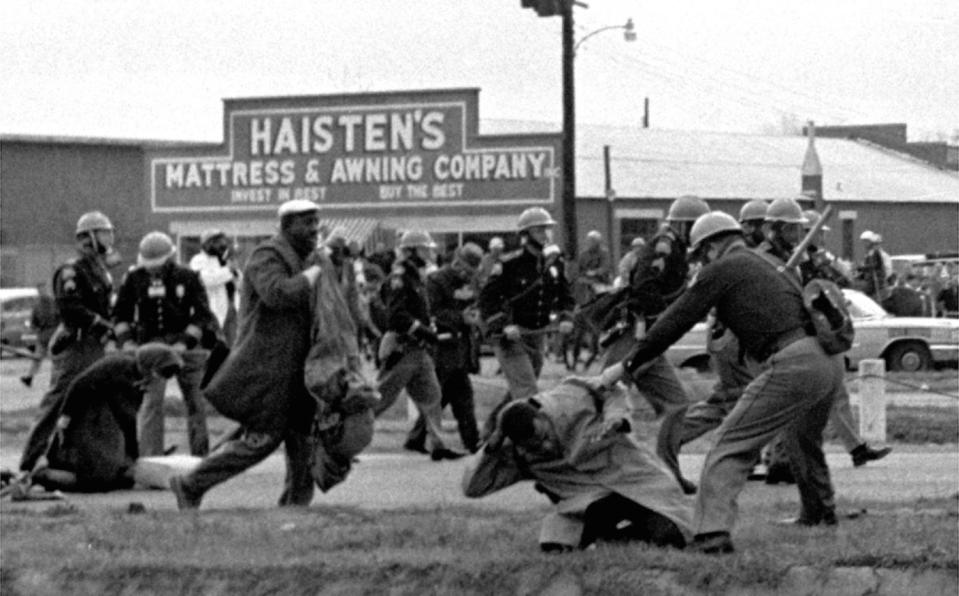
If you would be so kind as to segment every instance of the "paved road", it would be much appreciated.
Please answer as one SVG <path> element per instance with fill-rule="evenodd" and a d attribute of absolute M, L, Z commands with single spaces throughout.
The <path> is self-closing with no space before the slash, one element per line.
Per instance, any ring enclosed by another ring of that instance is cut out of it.
<path fill-rule="evenodd" d="M 372 509 L 465 505 L 508 510 L 540 509 L 547 506 L 546 499 L 534 491 L 530 483 L 517 485 L 480 500 L 465 499 L 460 492 L 459 483 L 466 461 L 434 463 L 423 456 L 400 454 L 363 454 L 349 479 L 326 494 L 317 494 L 312 507 L 319 508 L 328 504 L 357 506 Z M 932 452 L 895 452 L 883 460 L 855 469 L 846 453 L 832 452 L 827 455 L 841 504 L 845 499 L 862 499 L 909 503 L 921 497 L 936 498 L 953 496 L 959 493 L 959 455 L 954 448 Z M 258 466 L 212 490 L 204 499 L 203 510 L 266 508 L 274 506 L 282 486 L 284 465 L 281 455 L 275 454 Z M 149 510 L 171 510 L 175 508 L 172 494 L 162 490 L 132 490 L 99 495 L 68 495 L 70 502 L 82 508 L 124 510 L 130 502 L 142 502 Z M 797 499 L 795 488 L 782 485 L 771 487 L 758 482 L 749 483 L 743 499 L 744 507 L 750 500 Z M 680 457 L 684 470 L 694 479 L 701 468 L 703 455 L 684 455 Z M 44 507 L 50 503 L 12 503 L 4 501 L 3 507 Z"/>

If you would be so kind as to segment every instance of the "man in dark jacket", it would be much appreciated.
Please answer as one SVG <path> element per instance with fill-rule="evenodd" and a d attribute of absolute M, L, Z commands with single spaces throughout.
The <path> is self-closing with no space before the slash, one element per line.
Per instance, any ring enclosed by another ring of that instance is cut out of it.
<path fill-rule="evenodd" d="M 48 447 L 44 453 L 25 454 L 25 461 L 33 471 L 31 482 L 47 489 L 83 492 L 102 492 L 133 487 L 133 466 L 139 456 L 136 421 L 137 413 L 143 398 L 143 388 L 154 379 L 168 379 L 182 367 L 182 359 L 170 348 L 162 343 L 143 344 L 133 352 L 113 353 L 96 362 L 74 379 L 66 393 L 46 414 L 53 419 L 52 431 L 45 439 Z"/>
<path fill-rule="evenodd" d="M 316 405 L 304 385 L 304 362 L 311 346 L 312 310 L 312 290 L 321 272 L 312 255 L 317 248 L 318 205 L 306 200 L 291 200 L 279 207 L 280 231 L 277 236 L 257 246 L 250 256 L 243 275 L 238 336 L 229 357 L 207 387 L 205 396 L 222 414 L 241 423 L 242 431 L 204 458 L 191 473 L 171 478 L 170 485 L 180 509 L 198 509 L 207 490 L 260 462 L 284 443 L 287 469 L 284 491 L 278 503 L 282 506 L 307 506 L 312 501 L 314 486 L 310 471 L 311 444 L 309 438 Z"/>
<path fill-rule="evenodd" d="M 382 361 L 378 382 L 382 400 L 375 409 L 375 414 L 380 417 L 394 402 L 405 388 L 425 420 L 425 449 L 434 461 L 458 458 L 465 454 L 448 449 L 441 438 L 441 389 L 430 350 L 437 342 L 437 334 L 432 325 L 426 288 L 424 280 L 430 252 L 434 246 L 431 238 L 425 231 L 406 231 L 399 242 L 400 254 L 383 289 L 388 316 L 386 331 L 381 342 L 380 357 Z"/>
<path fill-rule="evenodd" d="M 725 213 L 713 212 L 696 219 L 690 234 L 692 248 L 705 262 L 694 283 L 662 314 L 623 362 L 603 373 L 612 380 L 658 356 L 715 307 L 716 317 L 736 335 L 747 355 L 768 366 L 749 384 L 717 431 L 717 439 L 707 455 L 700 482 L 693 527 L 695 535 L 691 548 L 710 555 L 733 552 L 730 533 L 737 517 L 736 500 L 762 447 L 782 431 L 790 451 L 801 456 L 806 464 L 796 471 L 801 504 L 798 522 L 802 525 L 836 525 L 834 493 L 822 447 L 823 431 L 836 396 L 843 384 L 842 360 L 825 353 L 817 339 L 808 334 L 809 319 L 798 284 L 792 282 L 774 266 L 745 247 L 739 222 Z"/>
<path fill-rule="evenodd" d="M 441 408 L 450 405 L 464 447 L 471 452 L 475 452 L 480 444 L 474 406 L 474 393 L 469 374 L 479 372 L 474 357 L 474 332 L 478 323 L 478 312 L 475 307 L 476 292 L 474 280 L 483 253 L 479 246 L 468 242 L 457 250 L 451 264 L 445 266 L 428 276 L 426 285 L 431 312 L 437 328 L 438 341 L 435 356 L 436 374 L 441 387 Z M 404 447 L 410 450 L 425 452 L 426 429 L 421 415 L 409 434 Z"/>
<path fill-rule="evenodd" d="M 50 388 L 40 403 L 40 418 L 27 440 L 27 452 L 42 450 L 51 428 L 42 422 L 53 423 L 44 413 L 60 400 L 75 377 L 104 355 L 104 344 L 111 334 L 110 307 L 113 290 L 113 280 L 109 270 L 121 261 L 114 247 L 114 228 L 109 219 L 99 211 L 84 213 L 77 221 L 76 236 L 78 256 L 58 267 L 53 276 L 53 293 L 61 321 L 50 342 L 52 365 Z M 29 471 L 22 461 L 20 470 Z"/>
<path fill-rule="evenodd" d="M 209 352 L 200 340 L 216 336 L 219 326 L 209 306 L 206 291 L 197 273 L 174 262 L 175 248 L 169 236 L 157 231 L 145 235 L 139 246 L 138 264 L 128 272 L 120 287 L 114 313 L 116 321 L 115 333 L 118 344 L 125 350 L 131 350 L 135 345 L 158 341 L 171 346 L 183 357 L 185 364 L 177 376 L 187 413 L 187 428 L 191 455 L 201 456 L 207 453 L 209 446 L 205 404 L 199 390 Z M 141 453 L 145 456 L 161 455 L 165 452 L 163 403 L 167 384 L 165 379 L 154 379 L 147 388 L 140 414 L 139 432 Z"/>

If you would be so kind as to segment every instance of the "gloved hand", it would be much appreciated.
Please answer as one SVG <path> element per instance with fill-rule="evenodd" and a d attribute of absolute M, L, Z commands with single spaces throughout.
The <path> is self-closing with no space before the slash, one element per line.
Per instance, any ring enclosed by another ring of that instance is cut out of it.
<path fill-rule="evenodd" d="M 558 328 L 559 333 L 565 335 L 572 333 L 574 325 L 572 321 L 560 321 Z"/>
<path fill-rule="evenodd" d="M 518 341 L 521 337 L 521 333 L 520 328 L 516 325 L 506 325 L 503 330 L 503 334 L 506 339 L 512 341 Z"/>
<path fill-rule="evenodd" d="M 609 438 L 616 434 L 628 434 L 631 430 L 631 421 L 625 418 L 615 418 L 604 422 L 600 431 L 597 435 L 593 436 L 591 440 L 595 442 Z"/>
<path fill-rule="evenodd" d="M 619 362 L 603 370 L 599 378 L 599 385 L 602 387 L 610 387 L 620 380 L 624 375 L 626 371 L 622 362 Z"/>
<path fill-rule="evenodd" d="M 131 340 L 126 340 L 122 345 L 121 350 L 124 352 L 134 352 L 137 348 L 137 344 Z"/>

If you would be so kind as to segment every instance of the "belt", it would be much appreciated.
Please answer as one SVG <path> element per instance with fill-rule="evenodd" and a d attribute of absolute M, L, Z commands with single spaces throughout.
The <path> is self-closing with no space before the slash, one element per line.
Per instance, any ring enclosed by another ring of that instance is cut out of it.
<path fill-rule="evenodd" d="M 809 336 L 803 328 L 796 328 L 777 337 L 767 344 L 761 355 L 760 361 L 766 361 L 773 355 L 779 352 L 795 342 Z"/>

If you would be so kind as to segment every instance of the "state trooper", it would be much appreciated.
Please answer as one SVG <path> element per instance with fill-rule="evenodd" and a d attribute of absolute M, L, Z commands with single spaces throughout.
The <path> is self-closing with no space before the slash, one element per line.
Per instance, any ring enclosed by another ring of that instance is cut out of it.
<path fill-rule="evenodd" d="M 619 337 L 609 342 L 605 359 L 605 367 L 620 361 L 673 301 L 685 291 L 689 274 L 687 257 L 690 229 L 698 217 L 709 212 L 709 206 L 704 200 L 693 196 L 682 196 L 673 201 L 667 213 L 666 224 L 649 241 L 636 266 L 630 274 L 626 320 L 620 323 Z M 656 453 L 666 461 L 669 457 L 668 438 L 676 432 L 675 427 L 682 424 L 682 417 L 689 400 L 673 366 L 660 354 L 631 374 L 629 380 L 635 388 L 651 405 L 656 415 L 663 417 L 657 439 Z M 695 491 L 694 485 L 683 478 L 676 465 L 673 470 L 684 491 L 690 493 Z"/>
<path fill-rule="evenodd" d="M 522 212 L 516 223 L 521 246 L 518 250 L 504 254 L 493 267 L 486 283 L 481 289 L 479 299 L 480 313 L 495 354 L 508 385 L 508 393 L 500 407 L 512 400 L 530 397 L 538 392 L 537 381 L 543 366 L 546 335 L 551 330 L 550 321 L 553 314 L 560 316 L 558 331 L 562 334 L 571 333 L 573 326 L 570 316 L 575 307 L 561 254 L 547 256 L 544 250 L 550 242 L 550 229 L 557 223 L 545 208 L 533 207 Z M 491 427 L 492 417 L 487 423 L 487 432 Z"/>
<path fill-rule="evenodd" d="M 480 372 L 474 347 L 479 314 L 475 306 L 477 295 L 475 280 L 483 253 L 478 244 L 466 243 L 455 251 L 452 262 L 428 276 L 426 284 L 431 313 L 437 330 L 438 340 L 434 357 L 437 377 L 441 387 L 441 407 L 449 405 L 456 421 L 463 446 L 470 452 L 476 452 L 479 446 L 479 436 L 475 412 L 474 393 L 469 374 Z M 415 451 L 425 451 L 425 425 L 421 415 L 405 441 L 404 448 Z"/>
<path fill-rule="evenodd" d="M 199 390 L 209 352 L 203 346 L 212 344 L 211 339 L 219 329 L 217 321 L 209 306 L 207 294 L 198 273 L 174 262 L 175 248 L 170 237 L 163 232 L 155 231 L 145 235 L 140 242 L 137 265 L 129 270 L 119 289 L 115 310 L 117 342 L 124 351 L 149 342 L 159 342 L 170 346 L 183 357 L 184 364 L 176 376 L 187 411 L 187 427 L 191 455 L 204 456 L 209 449 L 205 402 Z M 164 417 L 163 408 L 167 379 L 155 377 L 147 386 L 138 418 L 138 432 L 141 456 L 163 455 L 164 451 Z"/>
<path fill-rule="evenodd" d="M 788 261 L 795 249 L 801 241 L 805 232 L 818 222 L 822 215 L 813 210 L 803 211 L 795 199 L 783 198 L 772 201 L 767 214 L 767 239 L 759 248 L 768 252 L 783 262 Z M 877 449 L 871 447 L 858 435 L 852 415 L 848 392 L 843 385 L 838 393 L 830 417 L 831 426 L 851 457 L 856 468 L 871 461 L 881 459 L 892 451 L 888 447 Z M 810 244 L 805 257 L 799 262 L 799 275 L 803 286 L 813 279 L 827 279 L 842 287 L 848 287 L 851 281 L 834 265 L 835 261 L 822 246 L 820 241 Z M 785 441 L 777 440 L 772 442 L 764 452 L 763 458 L 767 466 L 766 483 L 790 482 L 794 479 Z"/>
<path fill-rule="evenodd" d="M 441 390 L 430 351 L 437 342 L 437 335 L 432 325 L 425 282 L 426 271 L 434 244 L 429 234 L 424 231 L 410 230 L 402 235 L 398 246 L 399 253 L 388 280 L 383 286 L 384 298 L 388 319 L 379 354 L 382 363 L 378 380 L 381 400 L 373 412 L 379 416 L 393 405 L 402 390 L 406 390 L 423 417 L 426 430 L 425 446 L 432 460 L 457 459 L 465 454 L 447 448 L 441 437 Z"/>
<path fill-rule="evenodd" d="M 110 269 L 120 263 L 121 257 L 114 247 L 114 228 L 108 217 L 99 211 L 83 213 L 77 222 L 75 234 L 78 256 L 59 266 L 54 273 L 52 282 L 53 294 L 61 321 L 50 342 L 50 349 L 52 365 L 50 387 L 40 402 L 40 416 L 28 439 L 21 462 L 21 470 L 25 470 L 46 448 L 43 438 L 49 436 L 52 429 L 43 425 L 55 423 L 55 416 L 44 418 L 44 412 L 58 403 L 75 377 L 105 355 L 104 345 L 111 335 L 110 317 L 113 282 Z"/>
<path fill-rule="evenodd" d="M 768 207 L 768 203 L 762 199 L 751 200 L 744 204 L 739 213 L 739 222 L 743 229 L 744 239 L 748 247 L 755 247 L 762 243 L 765 239 L 765 220 Z"/>
<path fill-rule="evenodd" d="M 660 355 L 714 308 L 718 319 L 738 337 L 746 354 L 765 365 L 762 371 L 749 385 L 718 429 L 715 442 L 707 454 L 698 490 L 693 528 L 696 535 L 690 548 L 710 555 L 734 551 L 730 535 L 737 516 L 736 500 L 762 447 L 782 431 L 791 451 L 803 461 L 797 468 L 801 507 L 798 523 L 805 525 L 832 525 L 836 523 L 834 492 L 822 448 L 823 432 L 835 396 L 844 382 L 841 360 L 827 354 L 808 330 L 810 322 L 799 287 L 745 245 L 740 224 L 726 213 L 714 212 L 699 217 L 690 232 L 692 250 L 705 262 L 696 279 L 648 331 L 622 363 L 604 372 L 607 382 L 636 369 Z"/>

